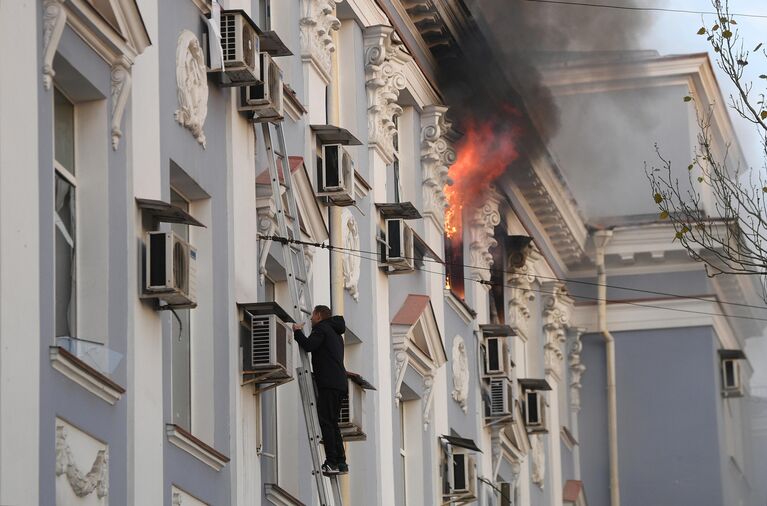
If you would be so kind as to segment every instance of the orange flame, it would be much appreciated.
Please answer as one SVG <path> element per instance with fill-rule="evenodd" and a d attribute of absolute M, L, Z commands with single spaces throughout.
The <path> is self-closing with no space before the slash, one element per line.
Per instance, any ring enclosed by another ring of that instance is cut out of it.
<path fill-rule="evenodd" d="M 504 173 L 509 165 L 519 157 L 515 142 L 519 136 L 519 128 L 513 124 L 513 119 L 519 116 L 519 112 L 510 106 L 504 106 L 502 111 L 507 116 L 494 118 L 481 123 L 471 117 L 465 124 L 467 132 L 457 145 L 457 160 L 450 168 L 449 175 L 453 182 L 452 186 L 445 186 L 444 191 L 448 205 L 445 215 L 445 234 L 449 239 L 462 232 L 462 212 L 464 208 L 473 209 L 481 205 L 483 194 L 488 191 L 492 183 Z"/>

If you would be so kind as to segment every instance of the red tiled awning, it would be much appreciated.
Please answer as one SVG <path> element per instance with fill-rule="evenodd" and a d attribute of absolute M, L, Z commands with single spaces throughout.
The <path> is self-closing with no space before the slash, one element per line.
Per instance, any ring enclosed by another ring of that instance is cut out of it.
<path fill-rule="evenodd" d="M 430 299 L 428 295 L 423 295 L 409 294 L 408 296 L 399 310 L 390 323 L 396 325 L 406 325 L 411 326 L 415 324 L 420 316 L 429 305 Z"/>

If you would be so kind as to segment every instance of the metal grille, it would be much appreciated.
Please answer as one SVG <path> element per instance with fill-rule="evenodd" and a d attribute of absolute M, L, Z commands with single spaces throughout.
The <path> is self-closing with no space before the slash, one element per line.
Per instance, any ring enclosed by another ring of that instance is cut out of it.
<path fill-rule="evenodd" d="M 347 424 L 351 423 L 351 416 L 350 403 L 349 396 L 347 395 L 342 397 L 341 402 L 341 407 L 339 419 L 339 424 Z"/>
<path fill-rule="evenodd" d="M 221 19 L 221 42 L 223 53 L 224 62 L 231 62 L 237 60 L 236 19 L 236 14 L 222 14 Z"/>
<path fill-rule="evenodd" d="M 251 357 L 253 366 L 264 365 L 271 365 L 270 354 L 270 320 L 269 316 L 252 316 L 251 325 Z"/>
<path fill-rule="evenodd" d="M 491 415 L 501 415 L 506 414 L 506 406 L 505 397 L 506 391 L 503 380 L 495 380 L 490 382 L 491 406 Z"/>

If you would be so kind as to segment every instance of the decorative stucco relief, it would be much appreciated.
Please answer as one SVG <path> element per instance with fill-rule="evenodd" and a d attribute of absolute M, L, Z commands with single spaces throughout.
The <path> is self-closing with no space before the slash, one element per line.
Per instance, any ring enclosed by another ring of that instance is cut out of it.
<path fill-rule="evenodd" d="M 370 146 L 375 148 L 387 164 L 392 162 L 394 158 L 393 136 L 397 132 L 394 118 L 402 113 L 402 108 L 397 103 L 400 91 L 406 87 L 406 80 L 402 72 L 404 64 L 413 58 L 407 53 L 402 42 L 394 29 L 389 26 L 378 25 L 365 28 L 363 34 L 364 35 L 366 84 L 368 103 L 368 131 Z"/>
<path fill-rule="evenodd" d="M 470 222 L 470 246 L 472 274 L 475 279 L 485 281 L 490 281 L 490 268 L 493 264 L 493 255 L 489 250 L 497 245 L 495 237 L 495 227 L 500 224 L 500 217 L 499 208 L 501 197 L 492 187 L 487 193 L 485 204 L 476 210 Z"/>
<path fill-rule="evenodd" d="M 426 373 L 423 378 L 424 384 L 424 393 L 422 398 L 423 408 L 423 423 L 424 431 L 427 431 L 431 420 L 433 394 L 434 374 Z"/>
<path fill-rule="evenodd" d="M 177 44 L 176 61 L 177 95 L 179 108 L 175 112 L 175 120 L 184 127 L 190 130 L 199 144 L 204 148 L 206 147 L 206 140 L 203 128 L 207 113 L 208 89 L 206 67 L 203 51 L 195 34 L 188 30 L 183 30 L 179 36 Z"/>
<path fill-rule="evenodd" d="M 572 298 L 568 295 L 564 283 L 558 281 L 544 283 L 541 290 L 545 295 L 543 299 L 543 326 L 545 338 L 544 353 L 545 370 L 547 374 L 551 375 L 557 380 L 561 379 L 564 355 L 562 347 L 566 340 L 570 314 L 573 302 Z"/>
<path fill-rule="evenodd" d="M 545 449 L 543 439 L 541 434 L 534 434 L 530 436 L 532 465 L 531 476 L 531 481 L 540 488 L 544 489 L 545 471 Z"/>
<path fill-rule="evenodd" d="M 570 350 L 568 356 L 568 362 L 570 369 L 570 409 L 578 413 L 581 407 L 580 396 L 581 386 L 581 378 L 586 369 L 585 365 L 581 362 L 581 354 L 583 347 L 581 336 L 585 329 L 581 328 L 573 329 L 574 338 L 570 346 Z"/>
<path fill-rule="evenodd" d="M 349 292 L 356 302 L 359 298 L 358 286 L 360 274 L 360 257 L 352 252 L 360 250 L 359 230 L 357 222 L 353 215 L 348 209 L 344 209 L 342 213 L 342 229 L 344 250 L 342 263 L 343 267 L 344 286 Z"/>
<path fill-rule="evenodd" d="M 113 150 L 117 150 L 122 135 L 121 124 L 123 115 L 131 89 L 131 75 L 130 70 L 131 66 L 129 62 L 123 58 L 112 66 L 111 73 L 111 95 L 112 115 L 111 130 Z"/>
<path fill-rule="evenodd" d="M 331 33 L 340 29 L 341 23 L 335 15 L 335 5 L 342 0 L 301 0 L 302 16 L 299 20 L 301 52 L 303 61 L 308 61 L 314 64 L 327 84 L 331 79 L 331 70 L 332 54 L 336 49 Z"/>
<path fill-rule="evenodd" d="M 444 213 L 448 205 L 444 192 L 445 185 L 449 185 L 453 182 L 448 176 L 449 167 L 456 161 L 456 154 L 446 137 L 451 125 L 446 119 L 447 107 L 438 105 L 430 105 L 425 107 L 421 115 L 421 163 L 423 174 L 422 190 L 423 194 L 423 210 L 425 214 L 433 217 L 442 228 L 444 220 Z"/>
<path fill-rule="evenodd" d="M 44 87 L 47 91 L 51 89 L 55 72 L 53 68 L 53 62 L 67 19 L 66 11 L 63 5 L 63 0 L 46 0 L 43 4 L 43 65 L 42 70 Z"/>
<path fill-rule="evenodd" d="M 461 336 L 456 336 L 453 341 L 452 352 L 452 362 L 453 384 L 452 397 L 461 407 L 465 414 L 468 408 L 467 403 L 469 391 L 470 376 L 465 341 Z"/>
<path fill-rule="evenodd" d="M 272 236 L 276 234 L 278 224 L 276 218 L 276 209 L 273 201 L 270 197 L 269 199 L 261 199 L 267 204 L 257 208 L 257 228 L 259 236 Z M 263 286 L 266 273 L 266 264 L 269 252 L 272 242 L 271 240 L 261 240 L 259 243 L 259 282 Z"/>
<path fill-rule="evenodd" d="M 520 267 L 515 267 L 507 264 L 507 284 L 510 288 L 508 308 L 509 325 L 513 327 L 522 327 L 526 326 L 531 316 L 530 305 L 536 298 L 536 293 L 533 289 L 533 284 L 536 280 L 535 271 L 535 264 L 540 259 L 540 255 L 536 250 L 531 250 L 525 259 L 525 263 Z"/>
<path fill-rule="evenodd" d="M 104 444 L 97 441 L 86 434 L 70 426 L 64 422 L 57 420 L 56 427 L 56 467 L 55 471 L 56 477 L 64 476 L 72 491 L 78 497 L 85 497 L 95 492 L 96 496 L 100 499 L 106 498 L 108 494 L 109 479 L 108 474 L 108 448 Z M 72 445 L 76 445 L 82 454 L 82 447 L 94 447 L 98 448 L 92 463 L 77 463 Z M 76 432 L 77 441 L 69 442 L 69 431 Z M 91 465 L 89 471 L 83 472 L 87 465 Z M 63 496 L 63 491 L 57 491 L 57 496 Z"/>

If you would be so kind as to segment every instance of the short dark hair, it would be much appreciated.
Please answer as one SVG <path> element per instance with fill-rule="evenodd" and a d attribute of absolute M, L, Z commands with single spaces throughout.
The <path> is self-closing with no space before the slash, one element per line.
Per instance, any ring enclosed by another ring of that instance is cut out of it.
<path fill-rule="evenodd" d="M 323 305 L 317 305 L 316 307 L 315 305 L 313 312 L 317 313 L 321 318 L 323 320 L 330 318 L 332 315 L 331 309 L 327 306 Z"/>

